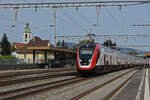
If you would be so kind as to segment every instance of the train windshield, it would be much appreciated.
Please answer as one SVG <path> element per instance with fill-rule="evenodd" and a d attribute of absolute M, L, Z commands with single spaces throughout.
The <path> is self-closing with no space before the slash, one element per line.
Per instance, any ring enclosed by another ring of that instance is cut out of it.
<path fill-rule="evenodd" d="M 81 49 L 80 52 L 80 54 L 87 55 L 92 55 L 92 50 L 90 49 Z"/>
<path fill-rule="evenodd" d="M 91 59 L 94 51 L 95 46 L 90 47 L 92 46 L 88 47 L 80 47 L 79 56 L 80 54 L 79 58 L 80 56 L 80 59 Z"/>

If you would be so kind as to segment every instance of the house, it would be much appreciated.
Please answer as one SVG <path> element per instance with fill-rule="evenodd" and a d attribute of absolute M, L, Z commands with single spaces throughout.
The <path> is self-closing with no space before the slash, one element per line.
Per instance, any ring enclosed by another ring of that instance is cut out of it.
<path fill-rule="evenodd" d="M 43 47 L 44 46 L 51 46 L 50 41 L 51 40 L 43 40 L 39 37 L 36 36 L 34 37 L 26 44 L 22 47 L 16 50 L 16 53 L 19 55 L 17 56 L 19 60 L 20 59 L 22 62 L 29 63 L 33 63 L 33 51 L 31 50 L 26 49 L 31 46 Z M 45 62 L 44 59 L 45 59 L 44 52 L 42 51 L 36 51 L 35 54 L 35 63 L 40 63 Z M 49 60 L 54 59 L 54 53 L 52 52 L 48 52 L 47 55 L 47 59 Z"/>
<path fill-rule="evenodd" d="M 13 42 L 13 44 L 14 48 L 18 49 L 23 48 L 26 44 L 25 43 Z"/>
<path fill-rule="evenodd" d="M 46 63 L 44 64 L 51 62 L 49 61 L 53 59 L 66 60 L 64 59 L 66 55 L 68 55 L 75 58 L 74 56 L 76 56 L 76 51 L 69 50 L 60 48 L 54 47 L 51 45 L 50 40 L 43 40 L 39 37 L 37 36 L 33 36 L 35 37 L 31 38 L 31 30 L 28 23 L 27 25 L 26 23 L 26 26 L 24 30 L 23 43 L 14 42 L 13 44 L 16 49 L 17 49 L 15 54 L 18 59 L 17 63 L 25 63 L 29 64 L 36 63 L 41 64 Z"/>
<path fill-rule="evenodd" d="M 36 36 L 32 38 L 31 29 L 29 25 L 29 23 L 27 23 L 24 29 L 23 36 L 23 43 L 17 42 L 13 42 L 13 46 L 14 46 L 16 50 L 17 51 L 13 52 L 13 56 L 14 54 L 18 59 L 20 63 L 33 63 L 33 51 L 31 50 L 26 49 L 30 46 L 39 46 L 37 47 L 46 46 L 51 46 L 50 41 L 51 40 L 42 40 L 40 37 Z M 44 62 L 44 52 L 42 51 L 36 51 L 35 54 L 35 63 L 40 63 Z M 47 59 L 49 60 L 54 58 L 54 56 L 52 52 L 48 52 L 47 55 Z"/>

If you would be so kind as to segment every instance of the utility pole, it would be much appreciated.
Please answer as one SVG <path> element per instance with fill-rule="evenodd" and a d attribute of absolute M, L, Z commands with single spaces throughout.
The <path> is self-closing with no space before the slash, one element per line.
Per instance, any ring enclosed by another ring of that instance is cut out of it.
<path fill-rule="evenodd" d="M 56 7 L 54 7 L 53 10 L 54 24 L 54 44 L 56 48 Z"/>

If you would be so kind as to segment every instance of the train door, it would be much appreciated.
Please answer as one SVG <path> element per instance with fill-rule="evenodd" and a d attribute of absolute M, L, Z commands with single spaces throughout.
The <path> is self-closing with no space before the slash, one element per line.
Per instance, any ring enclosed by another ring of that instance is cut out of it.
<path fill-rule="evenodd" d="M 104 53 L 104 72 L 106 69 L 106 55 Z"/>
<path fill-rule="evenodd" d="M 110 57 L 110 70 L 112 70 L 112 54 Z"/>
<path fill-rule="evenodd" d="M 110 56 L 109 56 L 105 54 L 104 55 L 104 71 L 109 70 L 110 69 L 109 64 L 110 60 Z"/>

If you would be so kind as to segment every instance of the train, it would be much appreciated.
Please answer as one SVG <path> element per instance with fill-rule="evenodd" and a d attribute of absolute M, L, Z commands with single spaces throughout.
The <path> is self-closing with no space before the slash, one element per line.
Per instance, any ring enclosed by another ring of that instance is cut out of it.
<path fill-rule="evenodd" d="M 78 47 L 77 54 L 77 68 L 79 73 L 83 74 L 87 74 L 91 73 L 94 74 L 104 72 L 109 72 L 115 70 L 119 70 L 121 69 L 134 67 L 139 66 L 149 66 L 149 59 L 145 59 L 141 57 L 137 57 L 129 54 L 121 53 L 120 51 L 109 48 L 101 44 L 97 43 L 91 43 L 87 44 L 83 44 Z"/>

